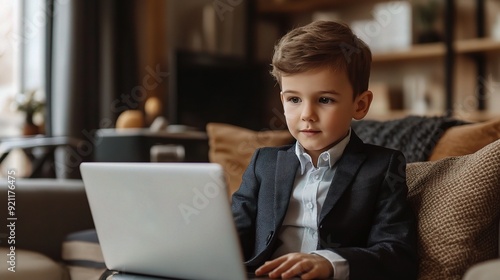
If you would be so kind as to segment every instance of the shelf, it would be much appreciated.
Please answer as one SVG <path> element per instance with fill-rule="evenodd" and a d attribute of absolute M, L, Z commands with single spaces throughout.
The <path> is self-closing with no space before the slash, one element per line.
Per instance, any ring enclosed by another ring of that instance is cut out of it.
<path fill-rule="evenodd" d="M 445 45 L 442 43 L 432 43 L 428 44 L 415 45 L 405 50 L 399 50 L 383 53 L 373 53 L 373 63 L 392 62 L 399 62 L 409 60 L 439 58 L 443 57 L 446 53 Z M 490 38 L 476 38 L 474 39 L 470 39 L 457 41 L 454 45 L 456 54 L 490 53 L 497 52 L 500 54 L 500 41 L 495 41 Z"/>
<path fill-rule="evenodd" d="M 491 52 L 500 52 L 500 41 L 496 41 L 490 38 L 477 38 L 473 39 L 462 40 L 455 43 L 455 49 L 456 53 L 460 54 L 475 53 L 484 52 L 482 53 Z"/>
<path fill-rule="evenodd" d="M 383 53 L 373 53 L 373 62 L 387 62 L 400 61 L 420 59 L 429 58 L 443 57 L 446 51 L 444 44 L 440 43 L 434 43 L 430 44 L 415 45 L 405 50 L 400 50 Z"/>
<path fill-rule="evenodd" d="M 313 12 L 321 10 L 325 10 L 343 8 L 351 6 L 355 6 L 363 4 L 380 2 L 382 0 L 360 0 L 356 1 L 334 0 L 316 0 L 312 1 L 300 0 L 258 0 L 257 5 L 257 10 L 258 14 L 293 14 Z"/>

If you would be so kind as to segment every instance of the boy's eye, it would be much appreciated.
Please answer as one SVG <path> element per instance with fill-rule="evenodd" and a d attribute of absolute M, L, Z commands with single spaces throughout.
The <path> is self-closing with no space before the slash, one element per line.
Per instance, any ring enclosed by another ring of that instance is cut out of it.
<path fill-rule="evenodd" d="M 324 104 L 328 104 L 334 101 L 333 99 L 325 97 L 321 97 L 319 100 L 320 103 Z"/>
<path fill-rule="evenodd" d="M 300 98 L 296 97 L 291 97 L 287 100 L 293 103 L 299 103 L 300 102 Z"/>

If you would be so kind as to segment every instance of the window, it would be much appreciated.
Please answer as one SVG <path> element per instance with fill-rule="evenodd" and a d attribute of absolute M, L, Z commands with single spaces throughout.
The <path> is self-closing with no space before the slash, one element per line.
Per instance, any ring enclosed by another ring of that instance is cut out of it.
<path fill-rule="evenodd" d="M 20 122 L 18 113 L 17 116 L 11 106 L 11 104 L 15 96 L 16 87 L 15 82 L 16 78 L 16 65 L 18 55 L 17 50 L 14 46 L 14 38 L 13 36 L 17 31 L 19 19 L 19 6 L 17 1 L 5 0 L 0 0 L 0 18 L 3 18 L 0 22 L 0 137 L 19 134 L 16 128 Z"/>
<path fill-rule="evenodd" d="M 45 0 L 22 0 L 18 1 L 6 0 L 0 0 L 0 36 L 0 137 L 21 135 L 24 121 L 24 113 L 17 110 L 17 105 L 28 92 L 36 92 L 35 98 L 42 102 L 44 101 L 45 61 L 45 38 L 48 15 Z M 40 114 L 37 121 L 41 122 Z"/>
<path fill-rule="evenodd" d="M 45 102 L 45 95 L 43 90 L 45 86 L 45 43 L 48 15 L 46 11 L 46 0 L 0 0 L 0 57 L 0 142 L 4 137 L 21 136 L 26 117 L 24 112 L 20 110 L 18 105 L 31 92 L 36 92 L 34 98 L 39 102 Z M 29 160 L 21 150 L 13 150 L 0 166 L 0 177 L 5 176 L 7 169 L 16 169 L 18 177 L 23 177 L 30 172 Z M 33 118 L 38 125 L 43 122 L 43 110 Z"/>

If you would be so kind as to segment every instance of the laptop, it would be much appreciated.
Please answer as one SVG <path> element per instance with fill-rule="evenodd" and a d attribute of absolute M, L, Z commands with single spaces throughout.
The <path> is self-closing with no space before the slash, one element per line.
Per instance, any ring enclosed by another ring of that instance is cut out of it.
<path fill-rule="evenodd" d="M 238 237 L 234 224 L 222 167 L 213 163 L 92 163 L 81 163 L 80 168 L 105 263 L 109 270 L 137 276 L 128 279 L 144 279 L 140 275 L 159 277 L 171 279 L 226 279 L 230 280 L 247 279 Z"/>

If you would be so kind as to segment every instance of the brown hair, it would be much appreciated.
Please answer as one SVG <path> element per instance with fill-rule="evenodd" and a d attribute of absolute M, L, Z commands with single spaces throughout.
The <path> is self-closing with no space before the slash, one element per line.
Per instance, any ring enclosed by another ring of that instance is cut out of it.
<path fill-rule="evenodd" d="M 371 63 L 371 52 L 368 46 L 354 34 L 348 25 L 331 21 L 315 21 L 305 26 L 297 28 L 289 32 L 279 41 L 275 47 L 272 62 L 272 69 L 271 73 L 281 85 L 281 77 L 283 76 L 301 73 L 311 70 L 329 66 L 332 70 L 338 70 L 345 71 L 353 88 L 353 98 L 368 89 Z"/>

